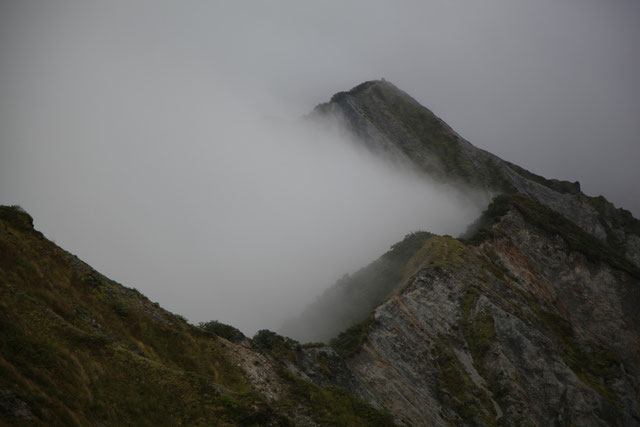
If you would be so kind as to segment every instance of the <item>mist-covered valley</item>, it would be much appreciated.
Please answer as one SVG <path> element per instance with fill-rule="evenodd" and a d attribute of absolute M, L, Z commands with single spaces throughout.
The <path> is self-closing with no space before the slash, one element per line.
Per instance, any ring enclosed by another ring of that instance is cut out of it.
<path fill-rule="evenodd" d="M 236 326 L 249 336 L 263 328 L 277 329 L 343 275 L 351 273 L 374 260 L 410 231 L 425 230 L 442 234 L 459 234 L 479 213 L 482 207 L 452 189 L 441 188 L 408 169 L 401 169 L 371 153 L 351 138 L 338 120 L 305 117 L 279 118 L 249 107 L 251 100 L 238 101 L 231 92 L 197 93 L 195 86 L 188 97 L 202 101 L 198 109 L 182 110 L 156 103 L 153 111 L 139 112 L 135 106 L 123 106 L 128 113 L 115 117 L 117 126 L 106 121 L 108 104 L 85 113 L 79 122 L 92 124 L 58 132 L 56 148 L 43 144 L 21 154 L 29 166 L 23 180 L 38 180 L 26 209 L 57 209 L 74 214 L 57 217 L 57 224 L 39 223 L 40 214 L 36 223 L 48 235 L 116 280 L 136 288 L 170 310 L 184 315 L 194 323 L 215 319 Z M 51 132 L 56 132 L 56 125 L 44 122 Z M 174 104 L 185 102 L 178 93 Z M 96 124 L 102 131 L 93 135 Z M 48 181 L 47 174 L 57 177 Z"/>

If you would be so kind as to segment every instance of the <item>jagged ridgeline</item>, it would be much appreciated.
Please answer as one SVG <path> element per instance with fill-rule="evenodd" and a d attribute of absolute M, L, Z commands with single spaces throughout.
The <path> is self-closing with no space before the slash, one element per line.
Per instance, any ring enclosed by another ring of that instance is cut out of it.
<path fill-rule="evenodd" d="M 212 320 L 195 327 L 136 292 L 108 279 L 34 230 L 32 218 L 18 207 L 0 207 L 0 425 L 175 425 L 470 425 L 640 425 L 640 221 L 602 198 L 583 195 L 578 183 L 543 178 L 471 145 L 432 113 L 387 81 L 372 81 L 336 95 L 311 115 L 340 119 L 365 147 L 446 186 L 497 196 L 462 237 L 440 236 L 423 231 L 411 233 L 366 267 L 338 281 L 285 328 L 287 336 L 329 342 L 304 344 L 264 329 L 248 340 L 239 330 Z"/>

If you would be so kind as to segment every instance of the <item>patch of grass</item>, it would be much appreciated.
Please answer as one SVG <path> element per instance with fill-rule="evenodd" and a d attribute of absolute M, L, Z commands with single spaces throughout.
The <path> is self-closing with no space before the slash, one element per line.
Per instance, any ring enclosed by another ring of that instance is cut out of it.
<path fill-rule="evenodd" d="M 477 245 L 492 238 L 496 237 L 496 233 L 493 227 L 501 217 L 507 214 L 510 208 L 509 200 L 513 196 L 507 195 L 502 195 L 495 197 L 478 219 L 477 219 L 469 226 L 467 231 L 461 236 L 461 239 L 471 244 Z"/>
<path fill-rule="evenodd" d="M 467 262 L 466 257 L 468 253 L 467 247 L 459 241 L 449 236 L 443 236 L 431 235 L 405 264 L 403 269 L 402 280 L 405 281 L 426 266 L 436 266 L 445 267 L 454 270 L 466 264 Z"/>
<path fill-rule="evenodd" d="M 358 351 L 365 340 L 367 335 L 368 328 L 376 322 L 372 314 L 368 318 L 355 324 L 330 341 L 330 345 L 335 349 L 338 354 L 345 358 L 347 358 L 353 355 Z"/>
<path fill-rule="evenodd" d="M 252 347 L 258 351 L 272 356 L 277 360 L 282 360 L 287 359 L 293 363 L 297 363 L 297 351 L 300 346 L 298 342 L 290 338 L 282 336 L 274 332 L 267 330 L 259 330 L 254 336 L 251 341 Z"/>
<path fill-rule="evenodd" d="M 238 343 L 242 341 L 246 338 L 243 333 L 236 328 L 232 326 L 225 324 L 215 320 L 210 321 L 198 323 L 200 324 L 197 326 L 206 332 L 226 339 L 232 342 Z"/>
<path fill-rule="evenodd" d="M 320 348 L 326 346 L 326 344 L 321 342 L 309 342 L 301 345 L 301 347 L 305 349 Z"/>
<path fill-rule="evenodd" d="M 330 357 L 324 352 L 317 352 L 314 358 L 317 364 L 327 376 L 331 376 L 332 373 L 331 366 L 332 361 Z"/>
<path fill-rule="evenodd" d="M 130 312 L 129 307 L 121 300 L 117 300 L 113 301 L 113 307 L 115 312 L 120 318 L 125 319 L 129 316 Z"/>
<path fill-rule="evenodd" d="M 483 311 L 472 317 L 472 312 L 481 293 L 475 288 L 469 287 L 461 299 L 462 325 L 463 334 L 473 357 L 474 365 L 481 376 L 486 378 L 485 361 L 491 345 L 495 340 L 495 324 L 493 315 L 489 312 Z"/>
<path fill-rule="evenodd" d="M 487 393 L 476 387 L 466 373 L 455 355 L 446 344 L 445 340 L 441 337 L 436 342 L 433 348 L 434 361 L 436 369 L 438 399 L 442 402 L 447 402 L 445 394 L 450 395 L 452 409 L 461 417 L 464 424 L 470 424 L 497 426 L 495 409 Z M 456 420 L 449 420 L 456 423 Z"/>
<path fill-rule="evenodd" d="M 390 414 L 385 411 L 374 408 L 365 402 L 355 397 L 342 388 L 334 387 L 322 388 L 298 377 L 288 371 L 284 370 L 281 375 L 287 382 L 289 392 L 287 398 L 278 405 L 289 410 L 293 410 L 302 403 L 310 407 L 311 411 L 307 415 L 321 425 L 334 425 L 391 426 L 395 425 Z"/>
<path fill-rule="evenodd" d="M 182 315 L 173 313 L 173 317 L 179 322 L 184 324 L 188 324 L 189 323 L 187 319 L 187 318 Z"/>
<path fill-rule="evenodd" d="M 8 222 L 13 227 L 22 231 L 26 231 L 33 230 L 33 218 L 21 207 L 17 205 L 13 205 L 11 206 L 0 206 L 0 219 Z"/>
<path fill-rule="evenodd" d="M 473 357 L 476 362 L 478 371 L 484 376 L 486 376 L 484 365 L 490 345 L 495 341 L 495 328 L 493 315 L 489 312 L 482 312 L 472 319 L 468 320 L 466 325 L 463 325 L 464 335 L 472 353 Z"/>

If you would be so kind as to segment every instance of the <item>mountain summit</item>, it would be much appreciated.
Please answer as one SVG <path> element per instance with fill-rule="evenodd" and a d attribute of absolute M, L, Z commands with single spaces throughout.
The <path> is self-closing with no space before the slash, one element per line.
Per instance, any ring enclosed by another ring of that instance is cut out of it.
<path fill-rule="evenodd" d="M 377 260 L 352 275 L 346 275 L 281 331 L 285 335 L 327 341 L 304 344 L 264 329 L 250 339 L 233 327 L 213 321 L 194 326 L 138 293 L 108 279 L 34 230 L 31 216 L 18 207 L 0 206 L 0 425 L 392 425 L 586 425 L 640 426 L 640 223 L 627 211 L 616 208 L 605 199 L 582 194 L 579 184 L 543 178 L 471 145 L 425 107 L 387 81 L 371 81 L 337 94 L 314 110 L 312 117 L 342 121 L 359 142 L 398 166 L 411 169 L 446 186 L 482 192 L 493 200 L 464 236 L 456 238 L 423 232 L 410 233 Z"/>
<path fill-rule="evenodd" d="M 599 239 L 616 248 L 640 267 L 640 222 L 624 209 L 617 209 L 603 197 L 590 197 L 581 192 L 580 183 L 544 178 L 474 146 L 463 138 L 433 113 L 410 96 L 385 79 L 362 83 L 349 91 L 336 93 L 328 103 L 317 105 L 313 114 L 320 116 L 333 116 L 344 122 L 357 139 L 374 152 L 393 161 L 415 169 L 431 178 L 448 185 L 483 191 L 489 196 L 500 194 L 525 194 L 556 211 Z"/>

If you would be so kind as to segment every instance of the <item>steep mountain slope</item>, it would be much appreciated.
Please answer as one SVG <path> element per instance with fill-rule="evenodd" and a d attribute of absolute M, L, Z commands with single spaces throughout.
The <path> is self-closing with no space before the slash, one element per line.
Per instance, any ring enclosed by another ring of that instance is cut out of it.
<path fill-rule="evenodd" d="M 604 244 L 587 253 L 579 245 L 597 245 L 597 241 L 572 223 L 527 196 L 504 196 L 495 201 L 488 213 L 491 225 L 475 236 L 474 244 L 446 237 L 433 237 L 437 242 L 425 244 L 421 266 L 404 287 L 378 307 L 366 324 L 357 326 L 359 338 L 348 343 L 345 362 L 363 389 L 378 403 L 399 417 L 400 421 L 415 425 L 515 425 L 640 425 L 640 318 L 637 309 L 640 299 L 640 271 L 623 258 L 602 252 Z M 340 349 L 340 338 L 333 343 Z"/>
<path fill-rule="evenodd" d="M 474 146 L 460 136 L 429 110 L 387 81 L 370 81 L 357 86 L 348 92 L 341 92 L 333 96 L 330 102 L 316 107 L 313 117 L 336 118 L 343 122 L 361 143 L 402 167 L 410 167 L 445 185 L 467 190 L 471 189 L 485 193 L 488 198 L 498 194 L 526 194 L 562 215 L 599 240 L 609 249 L 634 264 L 640 267 L 640 222 L 624 209 L 617 209 L 603 197 L 589 197 L 581 192 L 579 183 L 547 179 L 527 171 Z M 322 295 L 299 316 L 283 325 L 282 333 L 304 339 L 327 339 L 354 322 L 361 320 L 388 296 L 397 284 L 413 272 L 409 271 L 398 272 L 385 261 L 387 256 L 355 274 L 340 281 Z M 376 282 L 363 287 L 361 282 L 376 274 Z M 378 273 L 396 275 L 397 279 L 382 279 Z M 306 325 L 323 325 L 310 330 Z"/>
<path fill-rule="evenodd" d="M 198 328 L 154 304 L 134 289 L 127 288 L 106 278 L 75 257 L 56 246 L 33 228 L 31 217 L 19 208 L 2 206 L 0 210 L 0 425 L 247 425 L 390 424 L 390 417 L 340 389 L 319 387 L 284 369 L 279 361 L 261 353 L 260 343 L 254 344 L 232 328 L 210 323 Z"/>
<path fill-rule="evenodd" d="M 386 425 L 521 425 L 640 426 L 640 223 L 627 212 L 602 199 L 583 195 L 578 184 L 542 178 L 470 145 L 424 107 L 386 81 L 367 82 L 316 108 L 314 115 L 339 117 L 364 144 L 402 166 L 412 168 L 447 186 L 474 189 L 496 197 L 463 237 L 438 236 L 427 232 L 413 232 L 370 265 L 338 282 L 289 327 L 294 328 L 305 322 L 313 328 L 295 330 L 294 335 L 310 334 L 330 342 L 303 344 L 266 330 L 249 340 L 233 327 L 211 321 L 196 328 L 134 291 L 111 281 L 34 231 L 31 217 L 19 208 L 0 206 L 0 424 L 158 425 L 171 424 L 218 425 Z"/>
<path fill-rule="evenodd" d="M 395 414 L 397 423 L 411 425 L 640 425 L 640 287 L 640 270 L 625 257 L 556 212 L 525 195 L 503 195 L 494 200 L 465 241 L 421 232 L 408 236 L 404 243 L 413 255 L 397 259 L 396 269 L 410 273 L 408 279 L 391 278 L 389 296 L 367 317 L 330 341 L 336 353 L 323 371 L 301 356 L 299 370 L 316 383 L 339 385 Z M 379 264 L 385 265 L 390 255 L 386 255 L 363 270 L 365 278 Z M 371 286 L 367 281 L 357 279 L 341 286 Z"/>

